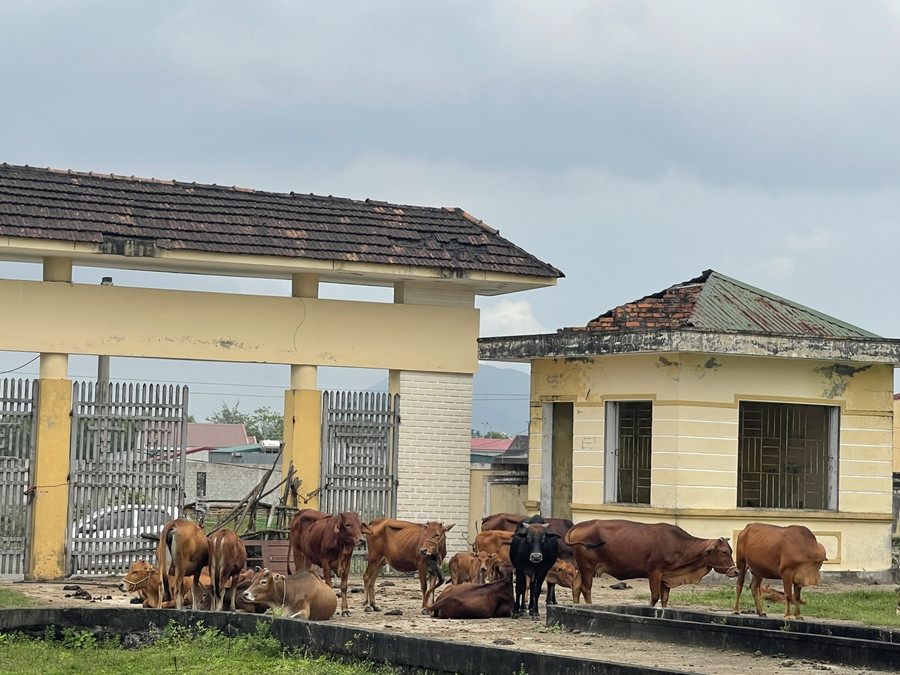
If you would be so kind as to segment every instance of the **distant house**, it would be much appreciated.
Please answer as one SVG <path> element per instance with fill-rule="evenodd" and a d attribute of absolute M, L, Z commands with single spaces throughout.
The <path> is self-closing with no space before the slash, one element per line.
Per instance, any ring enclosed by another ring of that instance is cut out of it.
<path fill-rule="evenodd" d="M 712 271 L 605 312 L 581 327 L 559 329 L 555 334 L 479 339 L 481 360 L 531 362 L 531 416 L 528 458 L 528 509 L 580 521 L 602 517 L 676 523 L 697 536 L 734 536 L 749 522 L 807 525 L 826 547 L 828 560 L 822 571 L 862 573 L 874 578 L 891 579 L 893 372 L 898 360 L 898 343 Z"/>
<path fill-rule="evenodd" d="M 470 446 L 472 462 L 485 462 L 490 463 L 493 458 L 507 450 L 514 440 L 511 438 L 482 438 L 472 437 Z"/>

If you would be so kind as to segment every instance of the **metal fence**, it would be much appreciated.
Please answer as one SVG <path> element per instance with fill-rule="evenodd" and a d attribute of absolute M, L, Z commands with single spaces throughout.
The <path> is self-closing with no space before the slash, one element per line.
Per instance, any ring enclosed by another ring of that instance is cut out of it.
<path fill-rule="evenodd" d="M 33 483 L 35 447 L 36 406 L 38 385 L 36 381 L 20 379 L 0 379 L 0 577 L 22 579 L 27 568 L 26 537 L 31 528 L 31 510 L 28 490 Z"/>
<path fill-rule="evenodd" d="M 71 526 L 67 536 L 70 574 L 122 574 L 137 558 L 153 558 L 156 542 L 142 535 L 154 534 L 183 508 L 188 387 L 168 385 L 103 384 L 75 382 L 73 389 L 73 409 L 70 456 L 69 519 Z"/>

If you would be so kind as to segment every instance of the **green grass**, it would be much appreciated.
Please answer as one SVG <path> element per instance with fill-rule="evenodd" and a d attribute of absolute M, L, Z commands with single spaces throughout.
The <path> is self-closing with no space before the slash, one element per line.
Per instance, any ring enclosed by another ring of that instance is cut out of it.
<path fill-rule="evenodd" d="M 802 617 L 826 620 L 847 620 L 875 626 L 900 627 L 900 616 L 895 613 L 898 596 L 893 590 L 859 590 L 837 593 L 817 592 L 815 586 L 803 590 L 802 599 L 808 604 L 801 606 Z M 686 604 L 694 608 L 707 608 L 719 610 L 733 610 L 736 589 L 730 587 L 714 590 L 700 590 L 695 587 L 672 590 L 668 605 Z M 781 617 L 784 612 L 784 604 L 762 600 L 763 611 L 770 617 Z M 741 610 L 756 610 L 748 585 L 741 594 Z M 644 598 L 649 602 L 650 595 L 638 594 L 638 598 Z"/>
<path fill-rule="evenodd" d="M 21 634 L 0 634 L 0 672 L 12 672 L 33 675 L 54 675 L 58 674 L 161 675 L 168 673 L 207 675 L 211 672 L 221 675 L 257 675 L 261 673 L 279 673 L 305 675 L 371 675 L 392 673 L 390 669 L 377 669 L 368 663 L 346 664 L 324 658 L 309 658 L 294 650 L 284 648 L 268 632 L 268 624 L 260 624 L 256 634 L 226 638 L 215 629 L 202 627 L 192 630 L 170 625 L 155 643 L 138 650 L 123 649 L 118 639 L 100 641 L 87 631 L 64 630 L 62 640 L 30 638 Z"/>
<path fill-rule="evenodd" d="M 21 608 L 34 607 L 38 605 L 38 600 L 17 591 L 0 588 L 0 609 L 5 608 Z"/>

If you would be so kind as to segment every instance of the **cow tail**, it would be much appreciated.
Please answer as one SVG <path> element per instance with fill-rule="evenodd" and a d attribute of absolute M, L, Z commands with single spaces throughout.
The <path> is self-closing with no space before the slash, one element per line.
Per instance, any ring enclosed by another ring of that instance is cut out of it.
<path fill-rule="evenodd" d="M 288 550 L 286 557 L 286 571 L 288 576 L 292 574 L 291 565 L 291 560 L 293 556 L 293 546 L 289 536 Z"/>
<path fill-rule="evenodd" d="M 213 540 L 212 546 L 210 546 L 210 552 L 208 564 L 213 591 L 214 596 L 217 602 L 221 592 L 221 575 L 224 564 L 223 555 L 223 550 L 224 542 L 222 537 Z M 215 602 L 212 607 L 215 609 Z"/>
<path fill-rule="evenodd" d="M 163 558 L 160 562 L 161 570 L 160 569 L 163 585 L 163 601 L 172 601 L 172 590 L 169 583 L 169 570 L 175 558 L 174 552 L 175 550 L 175 528 L 171 526 L 165 534 L 165 542 L 162 548 Z"/>

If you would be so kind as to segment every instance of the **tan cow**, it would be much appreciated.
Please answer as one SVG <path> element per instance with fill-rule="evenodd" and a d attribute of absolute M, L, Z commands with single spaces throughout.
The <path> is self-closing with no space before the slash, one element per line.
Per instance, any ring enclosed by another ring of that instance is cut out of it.
<path fill-rule="evenodd" d="M 476 534 L 474 545 L 475 553 L 484 552 L 491 554 L 496 554 L 498 560 L 502 563 L 510 563 L 510 545 L 513 535 L 513 531 L 491 530 L 485 530 Z"/>
<path fill-rule="evenodd" d="M 192 607 L 199 607 L 201 591 L 199 578 L 203 568 L 207 565 L 209 549 L 206 535 L 196 522 L 183 519 L 175 519 L 166 524 L 161 533 L 157 549 L 157 560 L 160 571 L 174 575 L 174 591 L 166 575 L 163 579 L 164 593 L 160 594 L 158 607 L 162 607 L 162 601 L 171 599 L 174 592 L 176 608 L 181 610 L 184 605 L 184 577 L 192 577 L 191 589 Z"/>
<path fill-rule="evenodd" d="M 212 610 L 221 611 L 224 605 L 225 590 L 227 585 L 235 586 L 238 578 L 246 566 L 247 554 L 245 545 L 236 532 L 230 529 L 223 529 L 212 534 L 208 539 L 209 562 L 208 560 L 209 574 L 212 581 Z M 230 593 L 230 611 L 236 611 L 236 594 Z"/>
<path fill-rule="evenodd" d="M 171 600 L 160 602 L 162 588 L 161 579 L 158 568 L 152 565 L 143 559 L 139 559 L 131 565 L 128 572 L 118 584 L 118 588 L 123 591 L 137 594 L 142 601 L 142 607 L 147 608 L 175 608 L 175 602 Z M 200 577 L 200 584 L 203 589 L 201 596 L 206 593 L 209 586 L 210 580 L 206 573 L 202 573 Z M 183 604 L 190 605 L 192 601 L 190 589 L 184 593 Z M 174 577 L 170 576 L 169 581 L 170 585 L 174 585 Z M 201 600 L 201 609 L 204 607 Z"/>
<path fill-rule="evenodd" d="M 758 523 L 750 523 L 738 534 L 735 555 L 738 574 L 734 612 L 739 613 L 739 602 L 747 570 L 751 571 L 752 577 L 750 586 L 758 615 L 765 616 L 760 601 L 760 586 L 763 579 L 782 579 L 785 598 L 785 619 L 791 616 L 791 604 L 794 603 L 794 618 L 801 619 L 801 592 L 803 587 L 819 583 L 821 566 L 826 559 L 825 547 L 818 542 L 812 532 L 804 526 L 793 525 L 784 527 Z"/>
<path fill-rule="evenodd" d="M 556 584 L 572 590 L 573 600 L 573 604 L 577 604 L 581 593 L 581 578 L 579 572 L 572 563 L 558 559 L 548 573 L 546 578 L 547 588 L 547 595 L 546 604 L 557 604 L 555 589 Z"/>
<path fill-rule="evenodd" d="M 375 603 L 375 581 L 386 562 L 396 571 L 407 572 L 418 571 L 422 596 L 422 613 L 428 613 L 425 608 L 429 579 L 435 579 L 431 590 L 444 583 L 440 566 L 446 554 L 446 533 L 453 528 L 453 524 L 446 526 L 436 521 L 421 523 L 382 518 L 369 523 L 367 536 L 368 562 L 364 573 L 365 599 L 365 611 L 382 611 Z"/>
<path fill-rule="evenodd" d="M 273 609 L 279 607 L 283 608 L 283 617 L 317 621 L 327 620 L 333 616 L 337 607 L 337 598 L 332 586 L 310 572 L 301 569 L 289 576 L 274 573 L 264 568 L 257 573 L 249 587 L 241 593 L 244 600 L 251 603 L 264 604 Z"/>
<path fill-rule="evenodd" d="M 487 579 L 494 562 L 497 558 L 497 554 L 482 552 L 478 553 L 464 552 L 455 554 L 449 561 L 449 568 L 452 585 L 467 582 L 484 583 Z"/>

